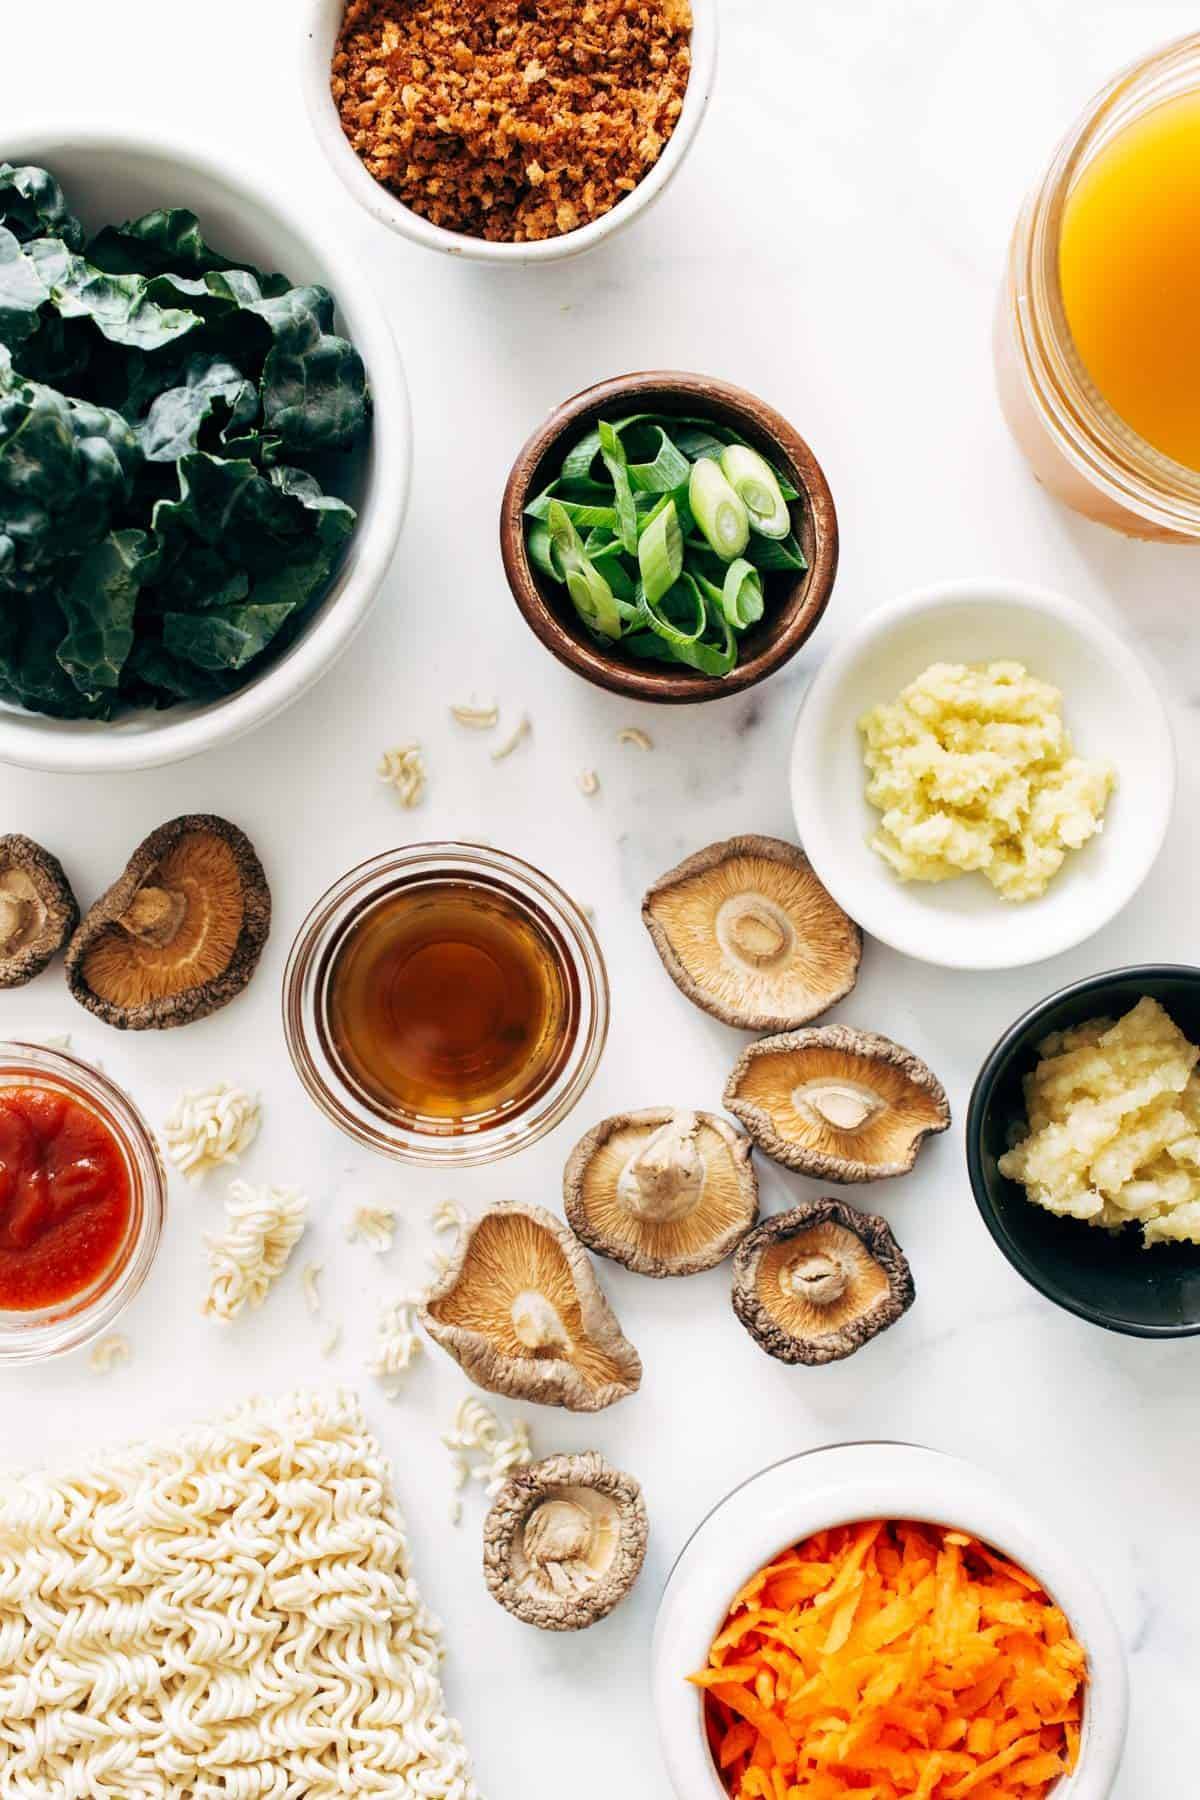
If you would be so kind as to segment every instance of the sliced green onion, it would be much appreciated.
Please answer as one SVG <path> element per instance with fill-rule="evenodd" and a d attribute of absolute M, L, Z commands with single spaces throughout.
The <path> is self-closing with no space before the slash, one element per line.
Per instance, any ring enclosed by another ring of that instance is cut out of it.
<path fill-rule="evenodd" d="M 600 436 L 598 431 L 593 429 L 586 434 L 571 450 L 564 459 L 560 476 L 564 481 L 587 480 L 591 478 L 593 464 L 600 451 Z"/>
<path fill-rule="evenodd" d="M 560 585 L 564 583 L 564 577 L 555 560 L 549 528 L 543 521 L 537 520 L 529 528 L 527 536 L 528 549 L 531 559 L 544 574 Z"/>
<path fill-rule="evenodd" d="M 654 493 L 670 492 L 688 481 L 690 470 L 689 461 L 677 448 L 671 438 L 661 426 L 656 426 L 660 445 L 653 460 L 649 462 L 630 464 L 628 470 L 631 483 L 635 490 Z"/>
<path fill-rule="evenodd" d="M 615 639 L 622 634 L 622 618 L 609 583 L 587 557 L 579 534 L 561 502 L 551 501 L 547 522 L 553 552 L 562 570 L 571 600 L 583 621 L 598 634 Z"/>
<path fill-rule="evenodd" d="M 802 572 L 807 569 L 808 563 L 793 533 L 781 541 L 753 536 L 747 548 L 746 555 L 761 572 L 766 573 L 783 571 Z"/>
<path fill-rule="evenodd" d="M 638 536 L 636 511 L 624 449 L 618 434 L 610 424 L 602 420 L 597 427 L 603 459 L 614 485 L 618 534 L 625 549 L 631 556 L 636 555 Z"/>
<path fill-rule="evenodd" d="M 556 501 L 561 504 L 574 524 L 582 530 L 598 527 L 606 527 L 615 534 L 617 526 L 617 516 L 607 489 L 596 488 L 596 497 L 580 498 L 559 491 L 560 484 L 555 483 L 526 506 L 524 515 L 535 520 L 545 520 L 548 516 L 550 505 Z"/>
<path fill-rule="evenodd" d="M 738 649 L 734 633 L 721 608 L 721 591 L 702 579 L 694 580 L 685 573 L 679 585 L 692 584 L 705 614 L 706 627 L 712 629 L 721 639 L 719 644 L 698 640 L 673 647 L 676 658 L 702 674 L 718 677 L 728 674 L 737 663 Z"/>
<path fill-rule="evenodd" d="M 586 551 L 595 568 L 608 582 L 618 602 L 634 602 L 636 592 L 636 578 L 629 573 L 626 565 L 628 561 L 618 540 L 614 540 L 604 548 Z"/>
<path fill-rule="evenodd" d="M 790 515 L 775 474 L 765 459 L 749 446 L 736 444 L 728 447 L 721 456 L 720 466 L 727 480 L 742 501 L 748 513 L 751 528 L 762 536 L 775 540 L 786 538 L 791 529 Z"/>
<path fill-rule="evenodd" d="M 747 561 L 740 558 L 728 566 L 720 596 L 722 611 L 730 626 L 737 630 L 745 629 L 762 617 L 764 608 L 763 588 L 760 573 Z"/>
<path fill-rule="evenodd" d="M 643 587 L 650 604 L 656 604 L 674 585 L 683 569 L 683 539 L 674 502 L 668 498 L 665 504 L 645 527 L 638 543 L 638 559 Z"/>
<path fill-rule="evenodd" d="M 726 479 L 718 463 L 706 456 L 693 465 L 688 485 L 688 501 L 697 525 L 723 562 L 732 562 L 735 556 L 740 556 L 750 540 L 750 516 Z"/>
<path fill-rule="evenodd" d="M 685 630 L 659 609 L 659 604 L 650 598 L 642 585 L 638 589 L 639 621 L 645 628 L 654 632 L 676 651 L 699 640 L 707 624 L 707 614 L 703 599 L 689 578 L 685 577 L 679 583 L 680 599 L 691 599 L 693 615 L 690 630 Z"/>

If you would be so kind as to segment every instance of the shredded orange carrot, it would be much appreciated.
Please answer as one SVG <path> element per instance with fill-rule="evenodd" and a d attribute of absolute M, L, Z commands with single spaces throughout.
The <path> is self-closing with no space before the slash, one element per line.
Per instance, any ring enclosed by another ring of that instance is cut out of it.
<path fill-rule="evenodd" d="M 690 1678 L 701 1692 L 713 1759 L 733 1800 L 1039 1800 L 1045 1799 L 1078 1759 L 1087 1659 L 1061 1611 L 1028 1572 L 962 1532 L 904 1521 L 869 1521 L 818 1533 L 758 1572 L 740 1591 L 710 1650 L 708 1666 Z"/>

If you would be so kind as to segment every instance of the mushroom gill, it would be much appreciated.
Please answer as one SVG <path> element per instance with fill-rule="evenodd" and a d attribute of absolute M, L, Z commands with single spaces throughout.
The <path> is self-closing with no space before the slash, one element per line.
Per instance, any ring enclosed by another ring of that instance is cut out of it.
<path fill-rule="evenodd" d="M 818 1365 L 845 1357 L 897 1320 L 912 1302 L 915 1292 L 908 1263 L 884 1220 L 828 1198 L 804 1204 L 764 1222 L 741 1243 L 735 1258 L 733 1305 L 739 1319 L 765 1352 L 784 1362 Z"/>
<path fill-rule="evenodd" d="M 60 861 L 36 842 L 18 833 L 0 837 L 0 988 L 20 987 L 42 971 L 65 943 L 78 922 L 78 906 Z"/>
<path fill-rule="evenodd" d="M 767 1037 L 745 1049 L 726 1084 L 725 1102 L 755 1142 L 771 1158 L 816 1179 L 861 1183 L 910 1171 L 925 1138 L 949 1128 L 950 1106 L 941 1084 L 919 1057 L 886 1037 L 841 1026 L 827 1026 Z"/>
<path fill-rule="evenodd" d="M 589 1248 L 643 1274 L 656 1277 L 689 1275 L 714 1266 L 725 1258 L 757 1218 L 758 1193 L 749 1140 L 716 1115 L 671 1108 L 654 1108 L 610 1117 L 589 1131 L 570 1154 L 564 1174 L 564 1205 L 571 1228 Z"/>
<path fill-rule="evenodd" d="M 485 1213 L 462 1234 L 454 1260 L 424 1302 L 420 1319 L 432 1338 L 457 1359 L 472 1380 L 490 1391 L 582 1411 L 598 1410 L 636 1390 L 641 1380 L 640 1358 L 624 1336 L 601 1291 L 582 1248 L 560 1222 L 542 1208 L 504 1202 Z"/>
<path fill-rule="evenodd" d="M 484 1525 L 484 1573 L 490 1593 L 514 1616 L 541 1629 L 562 1631 L 586 1628 L 610 1612 L 629 1593 L 642 1567 L 649 1532 L 641 1487 L 632 1477 L 611 1467 L 597 1452 L 553 1456 L 514 1471 L 495 1498 Z"/>
<path fill-rule="evenodd" d="M 68 980 L 77 1000 L 111 1024 L 134 1029 L 179 1025 L 207 1015 L 232 1000 L 252 976 L 270 928 L 270 894 L 262 867 L 247 837 L 234 825 L 213 815 L 187 815 L 168 822 L 140 844 L 120 878 L 88 912 L 70 944 L 67 961 Z"/>
<path fill-rule="evenodd" d="M 686 859 L 650 886 L 643 904 L 643 917 L 667 972 L 691 1001 L 730 1025 L 750 1030 L 780 1030 L 805 1023 L 843 998 L 855 986 L 862 950 L 861 932 L 825 890 L 802 851 L 778 839 L 749 835 L 718 842 Z"/>

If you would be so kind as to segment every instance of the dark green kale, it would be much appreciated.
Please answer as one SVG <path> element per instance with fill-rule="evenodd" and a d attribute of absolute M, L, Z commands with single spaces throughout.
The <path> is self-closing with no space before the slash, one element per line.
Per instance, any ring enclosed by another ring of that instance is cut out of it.
<path fill-rule="evenodd" d="M 22 243 L 45 237 L 59 237 L 72 251 L 82 250 L 85 236 L 81 223 L 68 211 L 63 193 L 57 182 L 46 170 L 31 166 L 15 166 L 0 161 L 0 222 Z"/>
<path fill-rule="evenodd" d="M 52 175 L 0 163 L 0 697 L 62 717 L 110 717 L 130 705 L 162 707 L 231 693 L 293 639 L 328 586 L 354 524 L 353 508 L 323 490 L 304 460 L 352 448 L 368 429 L 370 402 L 361 357 L 334 329 L 334 303 L 328 291 L 234 263 L 207 245 L 194 213 L 167 208 L 86 239 Z"/>

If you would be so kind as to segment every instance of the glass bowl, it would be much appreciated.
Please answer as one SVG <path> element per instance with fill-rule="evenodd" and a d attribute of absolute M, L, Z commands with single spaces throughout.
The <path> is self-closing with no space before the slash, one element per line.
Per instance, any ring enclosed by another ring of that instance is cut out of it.
<path fill-rule="evenodd" d="M 25 1085 L 60 1091 L 98 1117 L 111 1132 L 122 1153 L 130 1185 L 131 1205 L 127 1231 L 114 1261 L 97 1281 L 76 1295 L 35 1310 L 0 1310 L 0 1365 L 31 1363 L 80 1348 L 111 1328 L 140 1289 L 157 1254 L 166 1212 L 166 1177 L 158 1147 L 149 1127 L 129 1097 L 100 1071 L 64 1051 L 16 1040 L 0 1042 L 0 1088 Z"/>
<path fill-rule="evenodd" d="M 399 1161 L 457 1168 L 498 1161 L 529 1147 L 560 1122 L 581 1098 L 597 1068 L 609 1027 L 609 992 L 605 965 L 595 934 L 579 907 L 544 873 L 515 857 L 487 846 L 437 841 L 390 850 L 355 867 L 333 884 L 309 912 L 292 945 L 284 975 L 283 1018 L 286 1042 L 297 1074 L 311 1099 L 338 1128 L 360 1144 Z M 540 1091 L 518 1110 L 501 1110 L 449 1123 L 431 1120 L 416 1126 L 357 1082 L 331 1042 L 328 1005 L 333 968 L 350 932 L 379 904 L 411 886 L 433 882 L 466 882 L 492 892 L 530 917 L 550 940 L 569 993 L 565 1052 Z"/>

